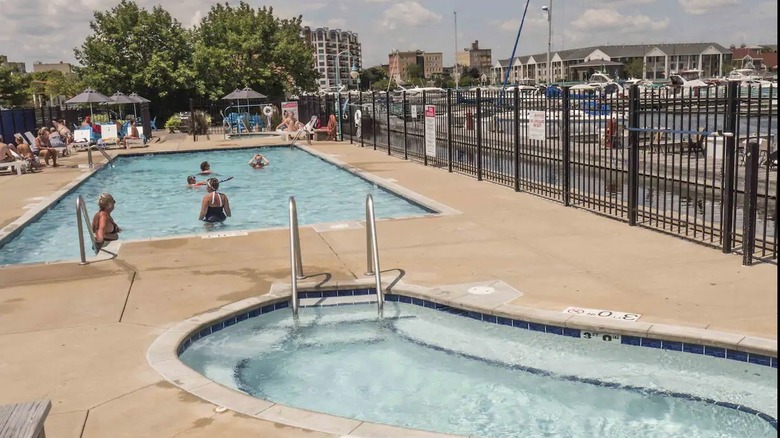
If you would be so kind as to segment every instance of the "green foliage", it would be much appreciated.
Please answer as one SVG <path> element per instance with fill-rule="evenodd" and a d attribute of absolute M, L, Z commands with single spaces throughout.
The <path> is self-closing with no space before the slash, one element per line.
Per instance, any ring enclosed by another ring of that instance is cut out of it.
<path fill-rule="evenodd" d="M 387 75 L 385 69 L 381 66 L 375 66 L 362 70 L 360 73 L 360 79 L 361 89 L 366 90 L 373 88 L 373 84 L 379 81 L 387 79 Z M 386 83 L 385 86 L 386 89 Z"/>
<path fill-rule="evenodd" d="M 0 66 L 0 105 L 5 106 L 19 106 L 25 104 L 30 99 L 30 94 L 27 90 L 29 86 L 29 77 L 26 75 L 14 74 L 11 69 Z"/>
<path fill-rule="evenodd" d="M 80 48 L 75 49 L 75 57 L 84 67 L 76 69 L 84 83 L 108 95 L 118 91 L 129 93 L 133 91 L 156 102 L 174 99 L 182 100 L 191 90 L 194 77 L 191 67 L 191 46 L 187 31 L 160 6 L 154 7 L 151 12 L 141 8 L 132 0 L 121 0 L 118 5 L 106 12 L 96 11 L 90 25 L 92 31 Z"/>
<path fill-rule="evenodd" d="M 643 73 L 644 65 L 643 61 L 640 59 L 633 59 L 624 65 L 624 72 L 627 78 L 641 78 Z"/>
<path fill-rule="evenodd" d="M 371 88 L 372 90 L 381 91 L 387 90 L 389 81 L 387 80 L 389 79 L 382 79 L 375 82 L 371 83 Z"/>
<path fill-rule="evenodd" d="M 166 122 L 165 124 L 165 128 L 169 130 L 172 133 L 179 129 L 181 124 L 181 120 L 178 114 L 173 114 Z"/>
<path fill-rule="evenodd" d="M 234 89 L 248 86 L 273 98 L 282 98 L 287 93 L 315 90 L 318 74 L 315 69 L 311 49 L 300 36 L 302 18 L 280 19 L 273 16 L 273 8 L 265 7 L 255 9 L 243 1 L 236 7 L 227 3 L 213 5 L 208 14 L 194 31 L 194 48 L 193 61 L 197 78 L 195 84 L 198 93 L 210 99 L 219 99 Z"/>
<path fill-rule="evenodd" d="M 412 81 L 419 79 L 423 77 L 423 71 L 420 65 L 416 64 L 412 64 L 407 67 L 407 72 L 406 79 Z"/>

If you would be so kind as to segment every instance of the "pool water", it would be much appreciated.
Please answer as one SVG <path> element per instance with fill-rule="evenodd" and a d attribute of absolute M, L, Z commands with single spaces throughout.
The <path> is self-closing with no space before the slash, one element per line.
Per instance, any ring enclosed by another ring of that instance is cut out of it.
<path fill-rule="evenodd" d="M 0 265 L 78 259 L 79 253 L 76 228 L 75 201 L 80 194 L 85 198 L 90 215 L 97 211 L 97 198 L 101 192 L 110 192 L 118 202 L 112 216 L 123 230 L 121 240 L 149 238 L 288 226 L 288 198 L 295 195 L 300 225 L 352 220 L 357 221 L 365 220 L 365 199 L 367 194 L 373 195 L 377 218 L 392 218 L 429 214 L 427 210 L 300 149 L 280 148 L 249 149 L 118 157 L 113 168 L 105 166 L 0 249 Z M 205 187 L 191 189 L 186 186 L 186 176 L 195 175 L 199 182 L 207 177 L 197 175 L 201 161 L 208 161 L 219 179 L 234 178 L 221 184 L 219 190 L 228 196 L 233 216 L 222 224 L 208 224 L 198 220 L 202 196 L 206 193 Z M 270 160 L 270 165 L 262 169 L 252 169 L 247 163 L 259 151 Z"/>
<path fill-rule="evenodd" d="M 573 338 L 496 325 L 407 304 L 387 302 L 384 320 L 377 320 L 375 304 L 301 309 L 298 325 L 287 311 L 280 310 L 252 318 L 195 341 L 180 357 L 189 367 L 222 384 L 277 403 L 361 420 L 453 434 L 492 437 L 777 437 L 777 429 L 761 416 L 714 404 L 721 401 L 745 406 L 777 419 L 777 372 L 774 368 L 674 351 L 626 346 L 607 342 Z"/>

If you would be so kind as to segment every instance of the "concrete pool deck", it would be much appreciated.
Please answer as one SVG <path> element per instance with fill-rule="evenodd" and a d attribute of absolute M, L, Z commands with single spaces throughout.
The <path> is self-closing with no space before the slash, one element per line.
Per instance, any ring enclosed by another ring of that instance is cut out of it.
<path fill-rule="evenodd" d="M 199 313 L 269 291 L 272 284 L 289 282 L 288 231 L 272 230 L 216 239 L 187 238 L 125 243 L 114 259 L 83 266 L 74 263 L 0 268 L 0 405 L 49 397 L 53 406 L 46 423 L 48 437 L 233 436 L 330 436 L 236 414 L 215 412 L 215 407 L 165 381 L 147 362 L 145 353 L 154 340 L 168 328 Z M 316 142 L 312 148 L 462 212 L 453 215 L 378 221 L 378 235 L 383 278 L 427 287 L 500 279 L 524 294 L 513 303 L 553 311 L 578 306 L 643 314 L 639 321 L 693 327 L 777 340 L 777 266 L 764 264 L 744 268 L 739 257 L 646 229 L 629 227 L 625 224 L 496 185 L 396 158 L 355 144 Z M 330 274 L 329 283 L 365 278 L 365 230 L 361 228 L 317 232 L 311 227 L 300 228 L 304 269 L 307 274 Z M 79 168 L 63 167 L 32 175 L 13 176 L 2 173 L 0 228 L 21 217 L 28 209 L 84 173 Z M 234 140 L 170 137 L 145 149 L 111 152 L 120 154 L 276 144 L 273 139 Z M 65 166 L 87 162 L 85 153 L 61 160 Z"/>

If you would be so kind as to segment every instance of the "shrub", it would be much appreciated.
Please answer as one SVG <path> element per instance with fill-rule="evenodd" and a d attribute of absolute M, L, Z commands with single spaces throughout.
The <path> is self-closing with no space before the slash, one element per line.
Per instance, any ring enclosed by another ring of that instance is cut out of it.
<path fill-rule="evenodd" d="M 174 114 L 167 120 L 165 124 L 165 128 L 169 130 L 172 133 L 179 129 L 181 124 L 181 120 L 178 114 Z"/>

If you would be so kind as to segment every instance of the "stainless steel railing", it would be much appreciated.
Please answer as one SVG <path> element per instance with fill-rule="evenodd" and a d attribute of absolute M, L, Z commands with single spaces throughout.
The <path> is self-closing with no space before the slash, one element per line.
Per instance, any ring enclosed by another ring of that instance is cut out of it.
<path fill-rule="evenodd" d="M 366 214 L 366 222 L 367 262 L 367 275 L 374 274 L 377 299 L 378 312 L 381 317 L 383 311 L 384 295 L 381 282 L 381 274 L 379 262 L 376 226 L 373 197 L 369 194 L 366 199 L 366 204 L 365 208 Z"/>
<path fill-rule="evenodd" d="M 87 152 L 88 164 L 89 168 L 93 168 L 94 167 L 92 155 L 92 147 L 90 144 L 87 148 Z M 106 153 L 104 149 L 98 146 L 97 149 L 106 159 L 109 164 L 111 164 L 112 160 L 112 158 Z"/>
<path fill-rule="evenodd" d="M 95 238 L 90 221 L 90 217 L 86 208 L 85 202 L 82 196 L 78 196 L 76 203 L 76 210 L 79 245 L 80 251 L 81 265 L 87 264 L 86 257 L 83 228 L 85 223 L 92 246 L 92 248 L 97 256 L 99 249 L 95 241 Z"/>
<path fill-rule="evenodd" d="M 298 225 L 297 210 L 295 199 L 291 196 L 288 203 L 289 207 L 290 241 L 291 282 L 292 296 L 291 300 L 292 304 L 291 306 L 294 318 L 298 316 L 299 301 L 297 285 L 297 280 L 305 277 L 303 272 Z"/>

